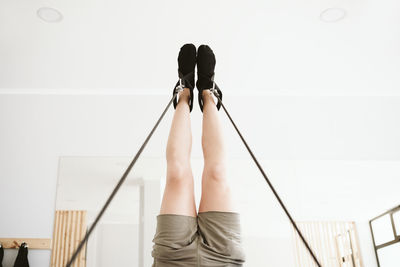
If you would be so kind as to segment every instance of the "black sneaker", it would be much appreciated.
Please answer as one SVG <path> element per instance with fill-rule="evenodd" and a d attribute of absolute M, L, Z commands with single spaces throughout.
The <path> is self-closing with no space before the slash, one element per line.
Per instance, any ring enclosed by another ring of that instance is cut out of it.
<path fill-rule="evenodd" d="M 214 83 L 214 75 L 215 75 L 214 71 L 216 63 L 215 56 L 211 48 L 207 45 L 202 45 L 198 48 L 197 55 L 197 72 L 198 76 L 196 84 L 198 91 L 198 97 L 199 105 L 202 112 L 203 110 L 203 103 L 202 94 L 203 90 L 208 89 L 214 88 L 217 92 L 222 101 L 222 93 L 218 86 Z M 218 99 L 217 108 L 219 110 L 221 105 L 220 101 Z"/>
<path fill-rule="evenodd" d="M 173 91 L 173 96 L 177 88 L 180 84 L 180 80 L 182 83 L 182 88 L 190 88 L 190 96 L 189 103 L 190 111 L 192 111 L 193 105 L 193 99 L 194 79 L 196 60 L 196 47 L 192 44 L 186 44 L 181 47 L 178 57 L 178 74 L 180 79 L 177 83 Z M 174 99 L 173 103 L 175 110 L 178 102 L 178 96 Z"/>

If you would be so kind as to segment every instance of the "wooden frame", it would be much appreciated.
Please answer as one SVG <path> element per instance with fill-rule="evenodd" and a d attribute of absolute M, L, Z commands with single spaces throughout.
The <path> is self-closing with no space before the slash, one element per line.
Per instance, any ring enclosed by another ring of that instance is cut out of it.
<path fill-rule="evenodd" d="M 397 206 L 376 217 L 370 220 L 369 223 L 371 233 L 376 257 L 378 267 L 380 267 L 380 263 L 378 254 L 378 250 L 400 242 L 400 233 L 397 233 L 397 232 L 393 216 L 394 213 L 399 212 L 400 212 L 400 206 Z M 373 229 L 372 222 L 384 216 L 389 214 L 393 233 L 393 240 L 390 241 L 382 244 L 376 244 L 374 233 Z"/>

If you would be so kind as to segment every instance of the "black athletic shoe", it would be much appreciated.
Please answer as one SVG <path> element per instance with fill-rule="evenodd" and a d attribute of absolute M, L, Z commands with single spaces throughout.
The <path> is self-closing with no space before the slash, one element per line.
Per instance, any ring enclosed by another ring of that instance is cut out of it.
<path fill-rule="evenodd" d="M 18 251 L 18 255 L 17 256 L 14 265 L 14 267 L 29 267 L 28 256 L 28 248 L 26 243 L 22 243 Z"/>
<path fill-rule="evenodd" d="M 2 246 L 1 245 L 0 243 L 0 267 L 4 266 L 2 264 L 4 254 L 4 250 Z"/>
<path fill-rule="evenodd" d="M 199 105 L 202 112 L 203 110 L 203 104 L 202 93 L 204 89 L 210 89 L 214 87 L 218 93 L 221 100 L 222 100 L 222 92 L 214 82 L 214 75 L 215 75 L 214 71 L 216 63 L 215 56 L 211 48 L 207 45 L 202 45 L 198 48 L 197 55 L 197 73 L 198 78 L 196 84 L 198 91 L 198 97 Z M 221 104 L 219 100 L 217 104 L 217 108 L 219 111 Z"/>
<path fill-rule="evenodd" d="M 196 47 L 192 44 L 186 44 L 181 47 L 178 57 L 178 74 L 184 88 L 190 88 L 190 96 L 189 103 L 190 111 L 192 111 L 193 105 L 193 90 L 195 85 L 194 80 L 196 60 Z M 173 100 L 175 110 L 178 102 L 178 96 Z M 179 79 L 173 91 L 173 95 L 175 94 L 176 87 L 180 85 Z"/>

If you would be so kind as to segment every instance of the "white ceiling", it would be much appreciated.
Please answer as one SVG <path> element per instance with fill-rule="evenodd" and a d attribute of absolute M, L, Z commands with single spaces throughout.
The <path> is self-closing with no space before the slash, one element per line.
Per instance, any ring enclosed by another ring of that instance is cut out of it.
<path fill-rule="evenodd" d="M 172 87 L 177 77 L 176 57 L 179 47 L 186 42 L 210 44 L 217 54 L 217 83 L 236 95 L 245 91 L 254 94 L 399 94 L 400 82 L 399 74 L 400 66 L 400 2 L 395 0 L 345 0 L 302 0 L 238 1 L 227 0 L 217 1 L 207 0 L 200 3 L 189 1 L 73 0 L 66 1 L 32 0 L 2 0 L 0 5 L 0 86 L 2 91 L 18 92 L 22 88 L 33 92 L 45 89 L 57 89 L 65 91 L 109 89 L 113 90 L 126 89 L 128 93 L 164 92 Z M 37 19 L 36 10 L 44 6 L 51 6 L 63 12 L 64 20 L 60 23 L 47 23 Z M 338 23 L 326 23 L 319 20 L 320 12 L 329 7 L 343 7 L 347 12 L 347 17 Z"/>

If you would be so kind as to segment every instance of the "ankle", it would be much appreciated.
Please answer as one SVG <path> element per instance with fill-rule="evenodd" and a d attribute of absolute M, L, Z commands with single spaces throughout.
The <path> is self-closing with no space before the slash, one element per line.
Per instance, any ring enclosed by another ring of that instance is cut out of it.
<path fill-rule="evenodd" d="M 184 90 L 179 92 L 177 98 L 178 96 L 178 103 L 183 102 L 181 101 L 188 103 L 189 103 L 190 97 L 190 89 L 186 88 L 184 88 Z"/>
<path fill-rule="evenodd" d="M 204 89 L 202 92 L 203 104 L 205 105 L 207 103 L 211 103 L 215 105 L 216 101 L 215 97 L 212 92 L 208 89 Z"/>

